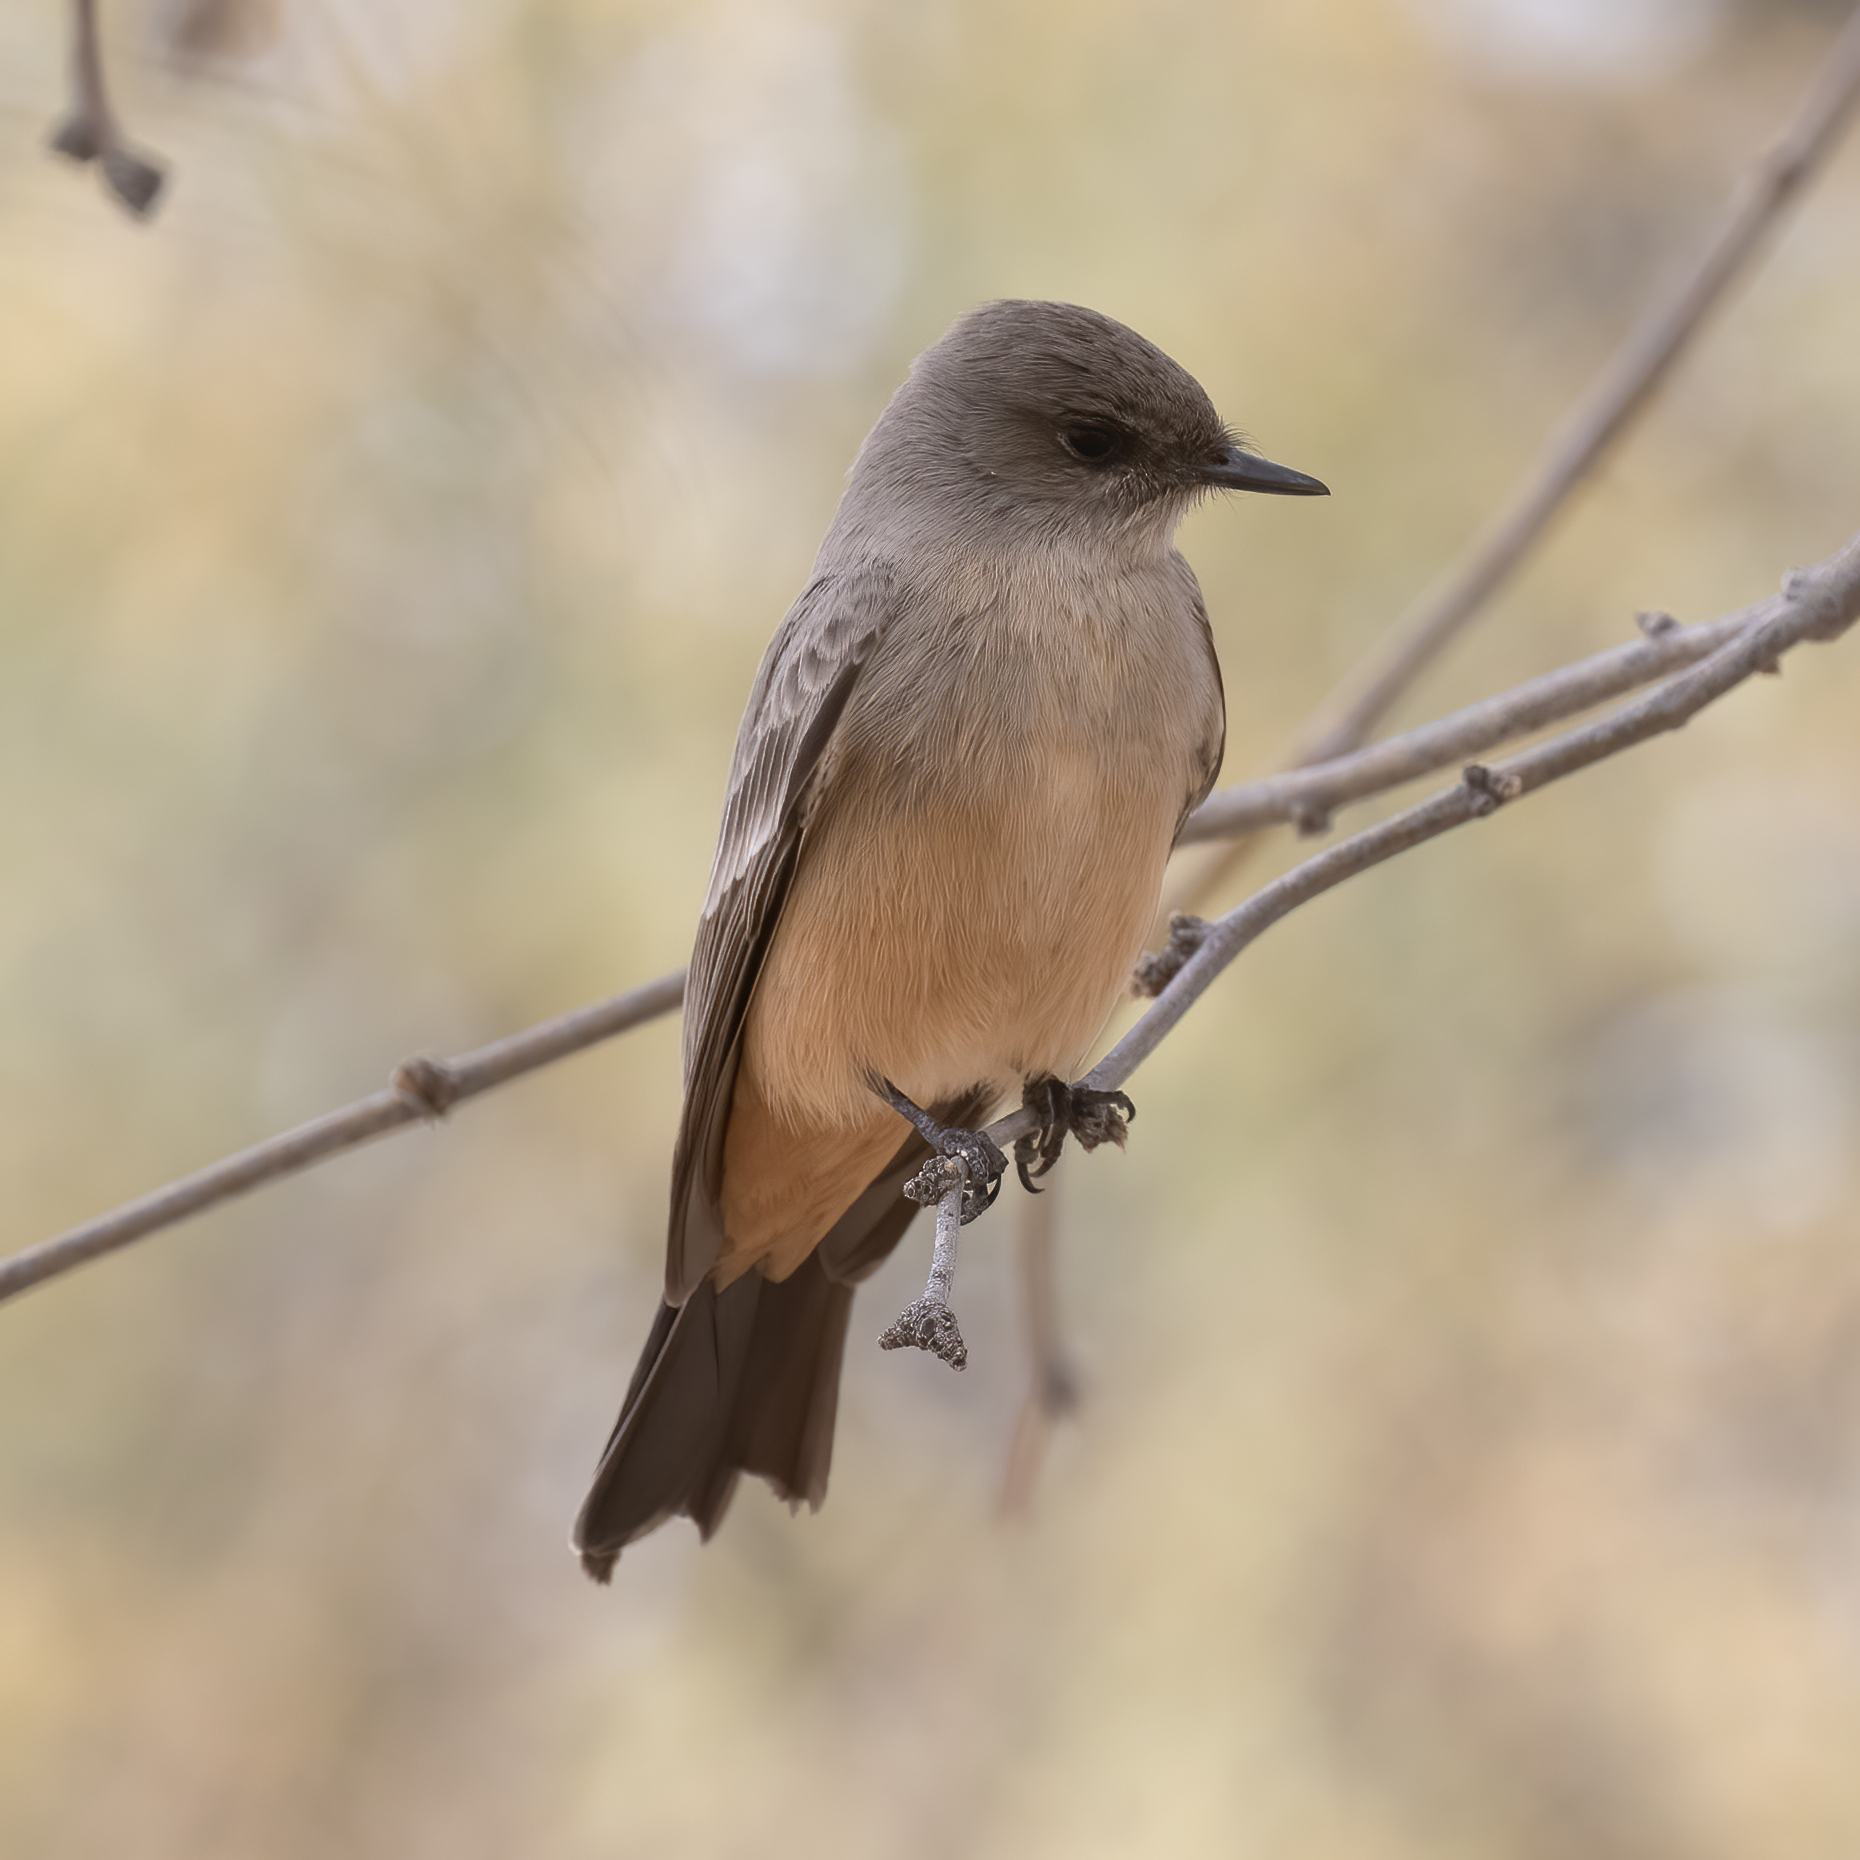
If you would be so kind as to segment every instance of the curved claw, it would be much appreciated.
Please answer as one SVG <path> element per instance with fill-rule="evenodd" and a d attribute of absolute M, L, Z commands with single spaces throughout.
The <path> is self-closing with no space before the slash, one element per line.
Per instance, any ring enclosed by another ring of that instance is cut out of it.
<path fill-rule="evenodd" d="M 1102 1091 L 1069 1086 L 1051 1075 L 1029 1081 L 1024 1089 L 1023 1105 L 1040 1115 L 1040 1129 L 1015 1141 L 1015 1163 L 1021 1182 L 1030 1192 L 1039 1192 L 1034 1183 L 1056 1163 L 1068 1134 L 1076 1137 L 1082 1149 L 1090 1151 L 1106 1141 L 1124 1147 L 1128 1123 L 1134 1120 L 1135 1106 L 1122 1090 Z"/>
<path fill-rule="evenodd" d="M 914 1126 L 938 1155 L 961 1158 L 968 1170 L 969 1184 L 964 1193 L 961 1220 L 966 1225 L 994 1204 L 1008 1165 L 1007 1157 L 986 1134 L 942 1125 L 885 1079 L 878 1079 L 874 1087 L 887 1102 Z"/>
<path fill-rule="evenodd" d="M 1071 1094 L 1071 1130 L 1085 1150 L 1089 1151 L 1108 1141 L 1123 1149 L 1127 1136 L 1127 1124 L 1135 1119 L 1135 1105 L 1122 1090 L 1090 1091 L 1075 1088 Z"/>
<path fill-rule="evenodd" d="M 936 1146 L 943 1155 L 960 1157 L 968 1171 L 969 1183 L 964 1192 L 961 1219 L 966 1225 L 995 1204 L 1008 1164 L 1007 1156 L 984 1133 L 946 1128 Z"/>
<path fill-rule="evenodd" d="M 1040 1193 L 1035 1181 L 1049 1172 L 1059 1157 L 1071 1122 L 1071 1091 L 1065 1083 L 1053 1075 L 1027 1081 L 1023 1091 L 1023 1107 L 1037 1111 L 1041 1120 L 1039 1130 L 1015 1141 L 1015 1165 L 1022 1185 L 1029 1193 Z"/>

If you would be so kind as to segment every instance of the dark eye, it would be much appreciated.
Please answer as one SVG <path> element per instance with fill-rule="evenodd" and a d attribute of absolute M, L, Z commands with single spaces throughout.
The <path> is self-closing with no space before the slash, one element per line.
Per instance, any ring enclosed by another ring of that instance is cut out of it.
<path fill-rule="evenodd" d="M 1059 434 L 1061 442 L 1074 456 L 1087 463 L 1098 464 L 1110 461 L 1121 453 L 1125 446 L 1126 436 L 1118 426 L 1103 422 L 1077 422 L 1062 428 Z"/>

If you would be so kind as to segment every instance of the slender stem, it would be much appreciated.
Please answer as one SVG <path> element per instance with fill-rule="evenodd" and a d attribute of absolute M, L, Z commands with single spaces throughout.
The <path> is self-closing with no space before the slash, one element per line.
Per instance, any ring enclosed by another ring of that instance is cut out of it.
<path fill-rule="evenodd" d="M 1307 831 L 1322 830 L 1336 808 L 1380 793 L 1581 712 L 1703 658 L 1741 631 L 1757 609 L 1751 608 L 1694 626 L 1671 626 L 1544 675 L 1399 736 L 1340 757 L 1217 791 L 1191 816 L 1180 838 L 1186 844 L 1247 834 L 1287 821 Z"/>
<path fill-rule="evenodd" d="M 966 1182 L 966 1169 L 956 1178 L 938 1201 L 932 1262 L 925 1289 L 925 1301 L 944 1308 L 950 1305 L 959 1248 L 963 1192 Z"/>
<path fill-rule="evenodd" d="M 1341 682 L 1310 720 L 1291 758 L 1296 764 L 1328 760 L 1357 746 L 1420 672 L 1464 626 L 1537 541 L 1567 499 L 1639 414 L 1773 226 L 1835 145 L 1860 92 L 1860 6 L 1855 9 L 1830 46 L 1786 131 L 1749 172 L 1710 245 L 1675 291 L 1635 328 L 1552 434 L 1529 477 L 1479 536 L 1396 622 L 1382 644 Z"/>
<path fill-rule="evenodd" d="M 411 1061 L 396 1069 L 396 1085 L 280 1134 L 52 1238 L 0 1260 L 0 1303 L 85 1262 L 108 1254 L 197 1213 L 364 1144 L 388 1132 L 442 1113 L 453 1104 L 674 1009 L 683 995 L 682 971 L 604 1002 L 569 1013 L 446 1062 Z"/>

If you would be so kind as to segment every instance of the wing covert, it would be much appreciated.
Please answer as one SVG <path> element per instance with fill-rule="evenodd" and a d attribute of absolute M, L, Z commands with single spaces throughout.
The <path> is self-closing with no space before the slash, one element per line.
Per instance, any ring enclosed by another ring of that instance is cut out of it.
<path fill-rule="evenodd" d="M 709 888 L 693 951 L 685 1000 L 683 1037 L 684 1107 L 674 1158 L 665 1291 L 668 1303 L 680 1304 L 716 1260 L 722 1239 L 718 1199 L 723 1134 L 734 1084 L 739 1041 L 748 1003 L 789 890 L 800 848 L 804 803 L 855 682 L 896 608 L 895 576 L 885 564 L 875 563 L 815 577 L 785 618 L 761 664 L 739 731 Z"/>

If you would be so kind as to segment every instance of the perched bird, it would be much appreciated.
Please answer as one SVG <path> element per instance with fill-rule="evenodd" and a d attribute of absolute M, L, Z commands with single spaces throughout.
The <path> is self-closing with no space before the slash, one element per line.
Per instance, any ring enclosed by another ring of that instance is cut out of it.
<path fill-rule="evenodd" d="M 1124 325 L 1075 305 L 1003 300 L 970 312 L 918 359 L 861 447 L 810 579 L 764 656 L 738 736 L 715 862 L 690 968 L 684 1019 L 684 1106 L 673 1166 L 665 1295 L 572 1538 L 589 1574 L 604 1582 L 624 1546 L 679 1513 L 713 1533 L 743 1471 L 761 1476 L 787 1501 L 819 1507 L 827 1484 L 843 1348 L 854 1287 L 887 1257 L 916 1210 L 900 1191 L 934 1145 L 999 1176 L 1004 1159 L 967 1133 L 1015 1093 L 1042 1107 L 1049 1161 L 1070 1117 L 1066 1087 L 1109 1014 L 1151 924 L 1176 835 L 1216 778 L 1225 738 L 1221 677 L 1197 580 L 1172 541 L 1181 515 L 1210 489 L 1324 495 L 1324 484 L 1243 450 L 1190 374 Z"/>

